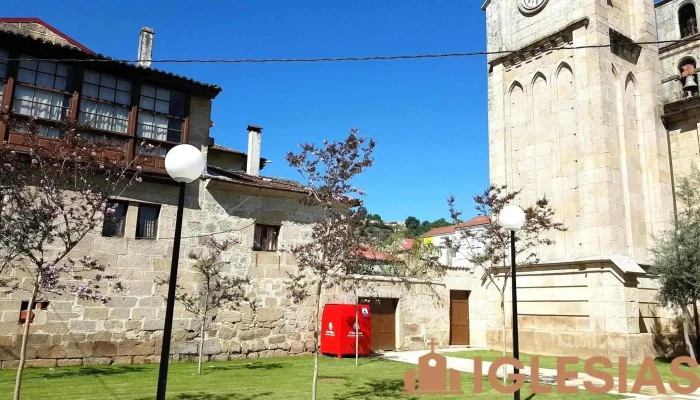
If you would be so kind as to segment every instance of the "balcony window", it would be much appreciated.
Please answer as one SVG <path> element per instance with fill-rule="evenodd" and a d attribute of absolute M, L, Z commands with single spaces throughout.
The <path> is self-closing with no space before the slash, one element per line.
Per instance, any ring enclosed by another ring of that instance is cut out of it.
<path fill-rule="evenodd" d="M 87 124 L 96 129 L 126 134 L 128 127 L 129 110 L 128 106 L 131 102 L 131 82 L 108 75 L 85 70 L 80 106 L 79 123 Z"/>
<path fill-rule="evenodd" d="M 2 104 L 6 78 L 7 76 L 7 63 L 6 59 L 8 58 L 9 54 L 8 52 L 0 49 L 0 105 Z"/>
<path fill-rule="evenodd" d="M 21 56 L 22 60 L 19 63 L 19 67 L 17 79 L 18 82 L 49 88 L 61 91 L 67 91 L 70 87 L 70 77 L 72 72 L 72 68 L 66 65 L 47 61 L 40 61 L 23 56 Z"/>
<path fill-rule="evenodd" d="M 22 55 L 22 59 L 19 63 L 19 67 L 17 80 L 18 84 L 15 90 L 13 105 L 14 110 L 20 114 L 46 120 L 59 122 L 65 119 L 70 103 L 70 96 L 64 92 L 70 88 L 71 67 L 58 63 L 28 59 Z M 59 129 L 55 127 L 40 126 L 39 134 L 50 137 L 58 137 L 60 133 Z"/>
<path fill-rule="evenodd" d="M 184 94 L 155 86 L 143 85 L 141 91 L 139 106 L 138 124 L 136 135 L 141 138 L 173 143 L 181 143 L 182 139 L 182 133 L 185 115 L 185 98 Z M 156 154 L 163 155 L 166 149 L 156 151 Z"/>

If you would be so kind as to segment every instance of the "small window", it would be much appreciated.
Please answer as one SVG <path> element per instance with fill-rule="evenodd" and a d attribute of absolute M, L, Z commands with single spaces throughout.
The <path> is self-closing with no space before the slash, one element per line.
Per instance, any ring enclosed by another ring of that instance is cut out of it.
<path fill-rule="evenodd" d="M 694 35 L 698 33 L 698 28 L 696 16 L 695 6 L 691 3 L 689 3 L 680 8 L 678 14 L 680 28 L 681 38 L 683 38 Z"/>
<path fill-rule="evenodd" d="M 140 205 L 139 204 L 135 239 L 155 239 L 157 234 L 158 221 L 160 209 L 160 206 L 156 205 Z"/>
<path fill-rule="evenodd" d="M 30 301 L 22 301 L 20 308 L 19 325 L 23 325 L 26 321 L 27 317 L 27 308 Z M 44 310 L 48 308 L 49 302 L 47 301 L 39 301 L 34 303 L 34 310 Z M 33 322 L 34 317 L 36 312 L 32 312 L 30 323 Z"/>
<path fill-rule="evenodd" d="M 254 244 L 253 249 L 256 251 L 276 251 L 278 244 L 278 239 L 280 228 L 279 226 L 262 225 L 256 224 L 255 227 L 254 240 Z"/>
<path fill-rule="evenodd" d="M 107 211 L 105 214 L 103 223 L 102 236 L 109 237 L 124 237 L 124 230 L 126 215 L 128 207 L 128 203 L 122 202 L 108 202 L 107 207 Z"/>
<path fill-rule="evenodd" d="M 3 50 L 0 49 L 0 79 L 2 79 L 6 78 L 7 74 L 7 66 L 8 62 L 7 59 L 9 58 L 9 54 L 7 51 Z"/>

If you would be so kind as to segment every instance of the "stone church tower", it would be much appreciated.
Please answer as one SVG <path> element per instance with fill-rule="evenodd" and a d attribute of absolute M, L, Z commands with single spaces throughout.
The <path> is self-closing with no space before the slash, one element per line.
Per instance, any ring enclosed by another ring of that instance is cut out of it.
<path fill-rule="evenodd" d="M 556 235 L 557 245 L 541 251 L 543 263 L 621 259 L 643 265 L 649 262 L 650 234 L 666 228 L 674 213 L 666 131 L 661 121 L 660 64 L 657 45 L 636 45 L 632 42 L 652 42 L 657 40 L 653 0 L 487 0 L 483 7 L 487 20 L 487 50 L 504 53 L 488 56 L 490 182 L 523 190 L 519 201 L 522 206 L 532 205 L 538 197 L 546 196 L 556 212 L 556 217 L 568 227 L 568 232 Z"/>
<path fill-rule="evenodd" d="M 649 355 L 662 355 L 665 329 L 673 315 L 656 304 L 657 284 L 648 272 L 653 234 L 670 227 L 675 209 L 668 137 L 663 121 L 662 78 L 658 44 L 636 44 L 657 41 L 654 0 L 488 0 L 483 5 L 487 24 L 488 76 L 490 178 L 493 184 L 507 184 L 511 190 L 522 190 L 517 203 L 526 208 L 545 195 L 555 211 L 555 219 L 564 223 L 569 231 L 552 235 L 557 244 L 539 250 L 540 265 L 521 269 L 517 294 L 523 302 L 519 317 L 521 350 L 542 354 L 615 357 L 625 356 L 636 362 Z M 499 317 L 493 314 L 488 316 L 487 347 L 500 347 Z M 492 289 L 484 292 L 496 309 L 499 300 Z M 509 314 L 505 323 L 510 329 Z"/>

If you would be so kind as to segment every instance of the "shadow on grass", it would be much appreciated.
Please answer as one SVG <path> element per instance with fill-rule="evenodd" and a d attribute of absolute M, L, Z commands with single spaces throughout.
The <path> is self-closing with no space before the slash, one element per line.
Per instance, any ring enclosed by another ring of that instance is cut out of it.
<path fill-rule="evenodd" d="M 419 399 L 418 397 L 402 395 L 401 392 L 404 388 L 404 384 L 403 380 L 397 379 L 385 379 L 381 380 L 373 380 L 358 388 L 356 383 L 349 382 L 345 384 L 349 390 L 348 392 L 341 394 L 336 394 L 334 398 L 336 400 L 355 399 L 365 399 L 369 397 L 387 399 L 393 399 L 414 400 Z"/>
<path fill-rule="evenodd" d="M 253 395 L 247 395 L 235 393 L 221 394 L 210 394 L 201 392 L 199 393 L 184 393 L 176 395 L 173 399 L 176 400 L 251 400 L 259 398 L 263 396 L 268 396 L 272 394 L 272 392 L 260 393 Z M 142 400 L 146 400 L 145 398 Z"/>
<path fill-rule="evenodd" d="M 55 370 L 46 372 L 45 370 L 38 374 L 27 375 L 25 379 L 29 380 L 44 379 L 48 380 L 78 377 L 101 377 L 118 375 L 141 372 L 148 369 L 142 366 L 124 365 L 122 366 L 90 367 L 70 368 L 56 368 Z M 27 371 L 31 371 L 29 368 Z"/>
<path fill-rule="evenodd" d="M 291 363 L 283 362 L 262 362 L 258 361 L 244 364 L 216 365 L 210 365 L 202 372 L 215 372 L 247 369 L 252 370 L 274 370 L 281 369 L 286 367 L 291 366 Z"/>

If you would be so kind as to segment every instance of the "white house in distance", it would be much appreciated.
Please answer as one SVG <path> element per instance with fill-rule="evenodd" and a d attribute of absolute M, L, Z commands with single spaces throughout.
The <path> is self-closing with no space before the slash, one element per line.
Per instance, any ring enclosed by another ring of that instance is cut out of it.
<path fill-rule="evenodd" d="M 467 221 L 460 224 L 445 227 L 435 228 L 422 235 L 422 239 L 424 243 L 430 243 L 439 248 L 441 252 L 439 261 L 444 265 L 450 267 L 469 267 L 469 258 L 471 254 L 483 250 L 483 244 L 476 241 L 467 241 L 459 232 L 466 229 L 485 229 L 485 226 L 489 224 L 489 217 L 485 216 L 477 216 Z M 445 245 L 448 239 L 454 243 L 459 240 L 458 250 L 453 248 L 448 249 Z"/>

